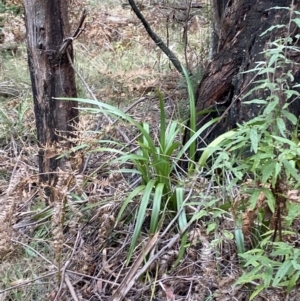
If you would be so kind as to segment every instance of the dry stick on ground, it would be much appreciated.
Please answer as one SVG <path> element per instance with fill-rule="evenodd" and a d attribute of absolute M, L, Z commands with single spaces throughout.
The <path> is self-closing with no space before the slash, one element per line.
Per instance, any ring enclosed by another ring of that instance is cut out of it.
<path fill-rule="evenodd" d="M 93 276 L 86 274 L 70 270 L 66 270 L 66 272 L 74 275 L 81 276 L 85 278 L 94 279 L 92 280 L 102 281 L 102 282 L 117 286 L 120 284 L 115 283 L 115 282 L 104 279 L 99 277 Z"/>
<path fill-rule="evenodd" d="M 146 20 L 136 5 L 134 0 L 128 0 L 129 3 L 137 17 L 140 19 L 144 27 L 151 38 L 160 49 L 165 53 L 172 63 L 177 70 L 177 71 L 183 75 L 184 75 L 184 73 L 180 62 L 176 55 L 170 50 L 162 40 L 160 37 L 155 34 Z"/>
<path fill-rule="evenodd" d="M 79 299 L 78 299 L 73 286 L 71 283 L 69 276 L 66 273 L 65 276 L 65 282 L 67 285 L 70 292 L 72 296 L 74 301 L 79 301 Z"/>
<path fill-rule="evenodd" d="M 123 280 L 117 290 L 114 294 L 114 301 L 123 299 L 123 298 L 130 288 L 131 288 L 135 281 L 132 281 L 137 273 L 137 271 L 144 260 L 144 259 L 156 244 L 158 238 L 159 232 L 157 232 L 148 242 L 139 255 L 132 266 L 129 271 L 123 279 Z M 133 283 L 130 285 L 128 284 Z"/>
<path fill-rule="evenodd" d="M 183 234 L 192 224 L 195 221 L 190 221 L 182 231 L 174 236 L 165 247 L 163 247 L 160 251 L 150 258 L 140 270 L 136 272 L 136 273 L 123 289 L 121 290 L 118 289 L 118 293 L 113 297 L 112 297 L 111 301 L 122 301 L 125 296 L 134 284 L 138 278 L 142 276 L 147 270 L 153 262 L 161 257 L 167 249 L 171 248 Z"/>
<path fill-rule="evenodd" d="M 70 257 L 66 262 L 60 272 L 61 272 L 62 276 L 61 277 L 61 281 L 60 286 L 56 294 L 54 301 L 58 300 L 58 299 L 60 296 L 60 291 L 61 291 L 63 286 L 63 282 L 67 282 L 66 283 L 70 291 L 71 295 L 73 295 L 73 290 L 72 292 L 73 287 L 70 288 L 70 287 L 66 280 L 66 272 L 67 268 L 69 265 L 74 255 L 76 249 L 80 242 L 80 234 L 78 231 L 77 234 L 76 241 L 75 241 L 73 249 Z M 77 300 L 79 299 L 75 299 L 73 300 Z"/>

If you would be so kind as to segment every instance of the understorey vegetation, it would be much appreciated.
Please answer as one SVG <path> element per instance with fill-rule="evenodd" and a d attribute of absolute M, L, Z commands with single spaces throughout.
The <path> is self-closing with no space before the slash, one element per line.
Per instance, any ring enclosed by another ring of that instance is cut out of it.
<path fill-rule="evenodd" d="M 7 50 L 1 55 L 0 86 L 0 258 L 0 300 L 197 300 L 201 301 L 216 300 L 299 300 L 300 260 L 299 242 L 300 212 L 300 158 L 299 117 L 294 112 L 294 105 L 300 100 L 300 75 L 291 71 L 299 68 L 294 58 L 299 54 L 300 13 L 292 7 L 272 7 L 289 15 L 289 23 L 271 26 L 261 35 L 283 31 L 286 35 L 269 41 L 263 52 L 264 60 L 256 62 L 253 69 L 240 72 L 237 76 L 251 75 L 251 88 L 229 105 L 256 106 L 258 114 L 206 142 L 208 133 L 222 123 L 230 111 L 226 110 L 214 118 L 208 118 L 199 128 L 198 117 L 207 115 L 207 110 L 197 111 L 195 92 L 202 76 L 208 51 L 211 2 L 189 2 L 189 22 L 183 23 L 181 14 L 185 6 L 180 1 L 142 1 L 138 6 L 154 30 L 167 40 L 167 46 L 176 52 L 180 61 L 182 74 L 178 74 L 147 35 L 127 2 L 122 5 L 117 1 L 71 1 L 69 10 L 75 24 L 84 5 L 90 8 L 91 19 L 87 16 L 85 32 L 74 43 L 75 57 L 73 67 L 77 76 L 78 98 L 57 97 L 60 102 L 76 102 L 80 118 L 74 125 L 75 132 L 64 136 L 72 148 L 61 143 L 44 146 L 47 156 L 66 162 L 56 170 L 57 179 L 47 186 L 39 177 L 38 160 L 39 147 L 35 135 L 31 90 L 26 61 L 26 49 L 19 40 L 15 54 Z M 17 19 L 13 25 L 20 24 L 18 2 L 0 5 L 4 13 Z M 49 204 L 49 190 L 52 196 Z"/>

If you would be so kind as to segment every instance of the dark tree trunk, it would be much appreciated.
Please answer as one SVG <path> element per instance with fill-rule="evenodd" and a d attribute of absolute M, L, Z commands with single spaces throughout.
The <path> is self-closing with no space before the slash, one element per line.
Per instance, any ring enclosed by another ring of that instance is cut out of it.
<path fill-rule="evenodd" d="M 221 134 L 235 127 L 237 123 L 241 123 L 250 119 L 257 115 L 261 108 L 256 105 L 246 105 L 242 102 L 251 99 L 259 95 L 252 95 L 247 98 L 242 98 L 253 86 L 252 81 L 256 72 L 242 74 L 242 72 L 253 69 L 258 61 L 266 61 L 265 56 L 261 52 L 268 48 L 268 43 L 280 37 L 285 37 L 288 35 L 287 28 L 275 29 L 262 36 L 260 35 L 273 25 L 284 24 L 288 25 L 290 20 L 290 14 L 288 10 L 280 9 L 270 9 L 274 7 L 290 7 L 292 0 L 229 0 L 221 17 L 221 25 L 220 27 L 218 49 L 206 69 L 202 80 L 198 88 L 196 96 L 196 106 L 198 112 L 208 108 L 214 110 L 214 112 L 206 115 L 199 116 L 197 120 L 197 129 L 210 119 L 222 115 L 221 121 L 212 128 L 207 131 L 202 138 L 208 143 Z M 291 54 L 290 58 L 294 61 L 289 67 L 295 77 L 295 81 L 299 81 L 300 67 L 299 69 L 300 56 Z M 299 100 L 292 105 L 293 113 L 298 117 L 300 113 Z M 294 37 L 299 31 L 293 23 L 289 33 Z M 295 10 L 300 10 L 300 1 L 294 1 Z M 188 130 L 184 138 L 184 142 L 188 141 L 189 135 Z M 300 45 L 299 41 L 297 41 L 298 46 Z"/>
<path fill-rule="evenodd" d="M 209 57 L 210 59 L 217 53 L 220 36 L 220 35 L 222 31 L 222 19 L 224 15 L 225 8 L 228 1 L 229 0 L 210 0 L 211 10 L 211 23 L 210 42 L 210 46 Z"/>
<path fill-rule="evenodd" d="M 77 97 L 74 72 L 66 54 L 68 53 L 73 60 L 73 50 L 70 44 L 65 51 L 61 49 L 64 39 L 70 36 L 69 28 L 67 0 L 24 0 L 24 4 L 26 20 L 27 34 L 28 61 L 31 76 L 37 132 L 37 137 L 40 148 L 39 157 L 39 167 L 42 181 L 52 185 L 55 178 L 54 173 L 58 166 L 62 168 L 63 161 L 56 159 L 59 151 L 65 150 L 70 146 L 66 138 L 74 130 L 72 126 L 78 117 L 77 106 L 76 102 L 64 101 L 60 101 L 53 99 L 56 97 Z"/>

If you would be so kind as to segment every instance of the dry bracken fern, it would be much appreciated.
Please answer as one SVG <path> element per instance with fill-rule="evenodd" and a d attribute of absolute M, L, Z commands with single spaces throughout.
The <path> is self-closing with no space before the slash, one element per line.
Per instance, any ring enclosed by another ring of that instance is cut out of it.
<path fill-rule="evenodd" d="M 64 242 L 63 228 L 65 204 L 67 199 L 66 195 L 68 191 L 67 183 L 68 179 L 68 173 L 59 170 L 58 174 L 58 178 L 56 186 L 53 189 L 54 194 L 53 199 L 53 212 L 51 226 L 52 234 L 53 238 L 52 243 L 56 256 L 57 261 L 59 262 L 63 244 Z"/>
<path fill-rule="evenodd" d="M 12 245 L 11 240 L 13 231 L 12 226 L 13 222 L 13 218 L 15 211 L 17 201 L 22 199 L 23 184 L 25 183 L 27 174 L 26 166 L 22 165 L 19 169 L 15 168 L 14 172 L 10 180 L 8 187 L 4 193 L 0 200 L 0 258 L 2 258 L 12 249 Z"/>

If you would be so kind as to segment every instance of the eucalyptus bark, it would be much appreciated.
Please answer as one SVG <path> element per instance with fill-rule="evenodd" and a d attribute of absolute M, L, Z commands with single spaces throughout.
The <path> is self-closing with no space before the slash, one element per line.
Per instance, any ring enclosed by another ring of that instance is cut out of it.
<path fill-rule="evenodd" d="M 76 102 L 55 100 L 56 97 L 77 97 L 74 71 L 68 59 L 67 52 L 72 60 L 73 58 L 73 50 L 70 44 L 66 50 L 61 51 L 61 47 L 65 38 L 70 36 L 68 16 L 68 7 L 67 0 L 24 0 L 25 13 L 27 33 L 27 39 L 28 61 L 31 79 L 37 132 L 37 137 L 39 145 L 39 169 L 42 181 L 52 185 L 55 180 L 55 173 L 58 167 L 63 168 L 63 160 L 57 160 L 57 156 L 61 154 L 58 150 L 61 152 L 67 149 L 71 146 L 66 138 L 72 134 L 74 124 L 77 120 L 78 116 L 77 106 Z"/>
<path fill-rule="evenodd" d="M 286 9 L 274 9 L 274 7 L 291 7 L 292 0 L 229 0 L 221 17 L 219 40 L 216 54 L 214 55 L 204 71 L 203 77 L 196 94 L 196 104 L 197 112 L 208 109 L 211 113 L 204 115 L 199 115 L 197 122 L 197 130 L 206 122 L 212 118 L 222 116 L 221 120 L 214 126 L 206 131 L 201 139 L 199 139 L 198 148 L 204 147 L 203 138 L 207 144 L 221 134 L 252 118 L 258 114 L 262 106 L 245 104 L 244 101 L 262 97 L 258 91 L 245 98 L 244 95 L 254 87 L 253 79 L 256 72 L 245 72 L 253 69 L 258 61 L 266 61 L 265 55 L 263 51 L 270 47 L 268 43 L 276 39 L 290 35 L 294 40 L 295 45 L 299 47 L 300 43 L 296 36 L 300 32 L 294 23 L 290 23 L 290 12 Z M 287 53 L 292 62 L 287 68 L 291 71 L 295 78 L 294 85 L 300 82 L 300 56 L 296 53 Z M 299 101 L 292 103 L 291 110 L 296 116 L 300 116 L 300 108 Z M 277 24 L 284 24 L 288 26 L 280 28 L 268 31 L 266 31 Z M 294 10 L 300 11 L 300 1 L 294 1 Z M 189 131 L 185 131 L 184 144 L 189 138 Z M 199 158 L 200 153 L 198 153 L 195 159 Z"/>

